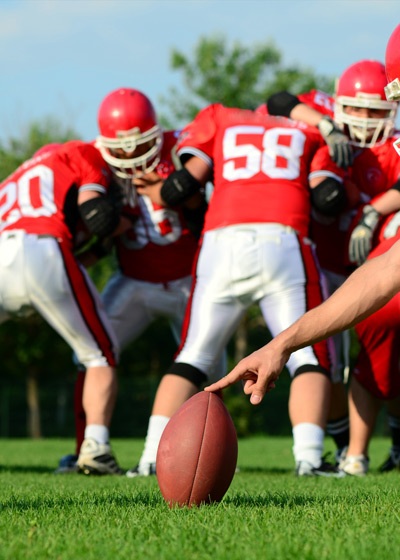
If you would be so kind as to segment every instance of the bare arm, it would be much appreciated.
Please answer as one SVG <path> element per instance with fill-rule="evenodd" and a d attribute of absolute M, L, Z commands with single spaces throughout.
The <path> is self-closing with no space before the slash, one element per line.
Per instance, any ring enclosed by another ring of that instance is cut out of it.
<path fill-rule="evenodd" d="M 400 191 L 392 187 L 370 205 L 376 208 L 374 209 L 382 215 L 385 216 L 400 209 Z"/>
<path fill-rule="evenodd" d="M 303 103 L 300 103 L 292 109 L 290 113 L 290 117 L 292 120 L 296 120 L 304 123 L 308 125 L 317 127 L 321 120 L 323 116 L 322 114 L 311 107 Z"/>
<path fill-rule="evenodd" d="M 338 290 L 322 304 L 306 313 L 290 327 L 281 333 L 268 344 L 241 361 L 226 377 L 206 388 L 206 390 L 213 391 L 224 388 L 239 380 L 244 380 L 244 392 L 249 395 L 252 404 L 259 404 L 267 391 L 272 389 L 291 353 L 299 349 L 317 342 L 353 326 L 385 305 L 400 289 L 400 240 L 388 251 L 382 255 L 369 261 L 354 272 Z"/>

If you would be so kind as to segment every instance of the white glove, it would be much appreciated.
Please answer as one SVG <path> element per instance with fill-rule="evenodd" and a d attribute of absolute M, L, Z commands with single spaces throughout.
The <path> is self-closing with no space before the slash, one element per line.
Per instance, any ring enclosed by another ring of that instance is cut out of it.
<path fill-rule="evenodd" d="M 341 129 L 337 127 L 333 120 L 328 116 L 323 116 L 318 124 L 318 128 L 325 141 L 328 146 L 330 155 L 333 160 L 339 167 L 346 168 L 352 165 L 353 157 L 352 149 L 347 136 Z"/>
<path fill-rule="evenodd" d="M 363 209 L 363 213 L 361 218 L 351 235 L 349 243 L 349 258 L 351 262 L 360 266 L 366 259 L 371 249 L 372 241 L 374 233 L 379 221 L 381 214 L 376 211 L 374 207 L 370 205 L 366 205 Z"/>

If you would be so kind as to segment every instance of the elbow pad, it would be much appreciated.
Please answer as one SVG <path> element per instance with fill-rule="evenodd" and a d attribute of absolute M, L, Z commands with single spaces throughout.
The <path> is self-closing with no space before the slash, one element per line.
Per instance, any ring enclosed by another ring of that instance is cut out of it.
<path fill-rule="evenodd" d="M 202 185 L 184 166 L 183 168 L 170 174 L 165 181 L 161 189 L 161 198 L 170 206 L 175 206 L 183 203 L 184 202 L 201 189 Z"/>
<path fill-rule="evenodd" d="M 270 115 L 280 116 L 284 116 L 290 118 L 290 113 L 294 107 L 301 103 L 299 99 L 294 95 L 286 91 L 282 91 L 274 94 L 269 97 L 267 101 L 267 108 Z"/>
<path fill-rule="evenodd" d="M 332 217 L 341 213 L 344 209 L 347 203 L 347 198 L 346 191 L 342 183 L 333 178 L 329 177 L 320 182 L 316 187 L 311 189 L 310 197 L 312 206 L 323 215 Z"/>
<path fill-rule="evenodd" d="M 119 214 L 108 199 L 102 196 L 90 199 L 79 205 L 79 213 L 86 227 L 91 234 L 101 238 L 109 236 L 117 227 L 119 223 Z"/>

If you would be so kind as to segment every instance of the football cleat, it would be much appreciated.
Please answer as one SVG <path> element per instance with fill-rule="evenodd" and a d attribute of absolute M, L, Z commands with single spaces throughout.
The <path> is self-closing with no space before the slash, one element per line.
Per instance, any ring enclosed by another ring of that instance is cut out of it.
<path fill-rule="evenodd" d="M 66 474 L 75 473 L 79 472 L 79 468 L 77 464 L 78 455 L 73 454 L 69 454 L 64 456 L 60 459 L 58 468 L 54 471 L 56 475 L 57 474 Z"/>
<path fill-rule="evenodd" d="M 367 474 L 369 465 L 369 458 L 362 454 L 358 455 L 347 455 L 345 459 L 341 462 L 340 469 L 343 472 L 348 475 L 359 476 L 363 476 Z"/>
<path fill-rule="evenodd" d="M 296 463 L 295 476 L 313 476 L 342 478 L 346 475 L 336 466 L 322 460 L 319 466 L 315 467 L 307 461 L 299 461 Z"/>
<path fill-rule="evenodd" d="M 385 462 L 379 467 L 379 472 L 383 473 L 385 472 L 389 472 L 396 469 L 400 469 L 400 449 L 396 447 L 391 447 L 389 456 Z"/>
<path fill-rule="evenodd" d="M 100 475 L 106 474 L 117 475 L 122 475 L 126 472 L 119 467 L 119 466 L 111 452 L 111 446 L 108 444 L 101 444 L 93 439 L 85 439 L 82 444 L 77 462 L 80 471 L 87 475 L 93 474 Z"/>
<path fill-rule="evenodd" d="M 147 476 L 155 475 L 156 473 L 156 464 L 154 463 L 143 463 L 145 464 L 141 465 L 140 464 L 126 472 L 126 476 L 130 478 Z"/>

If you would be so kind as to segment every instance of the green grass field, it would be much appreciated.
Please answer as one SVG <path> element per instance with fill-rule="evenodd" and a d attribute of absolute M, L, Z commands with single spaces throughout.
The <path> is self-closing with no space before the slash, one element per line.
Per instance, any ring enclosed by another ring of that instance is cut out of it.
<path fill-rule="evenodd" d="M 273 559 L 365 559 L 400 558 L 400 471 L 383 475 L 377 473 L 377 467 L 386 457 L 390 441 L 374 438 L 371 448 L 371 474 L 363 478 L 327 479 L 294 477 L 290 438 L 255 437 L 239 441 L 239 470 L 221 504 L 197 508 L 169 510 L 162 498 L 155 477 L 144 479 L 128 479 L 124 477 L 88 477 L 81 475 L 53 475 L 59 456 L 73 451 L 73 440 L 0 440 L 0 559 L 6 559 L 161 559 L 226 559 L 230 560 Z M 114 450 L 122 467 L 129 468 L 137 462 L 142 446 L 141 440 L 114 440 Z M 332 449 L 331 441 L 326 441 L 327 449 Z"/>

